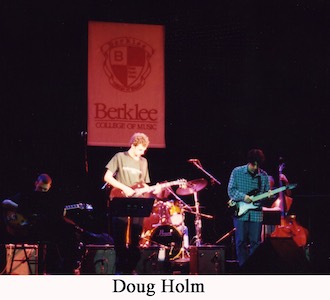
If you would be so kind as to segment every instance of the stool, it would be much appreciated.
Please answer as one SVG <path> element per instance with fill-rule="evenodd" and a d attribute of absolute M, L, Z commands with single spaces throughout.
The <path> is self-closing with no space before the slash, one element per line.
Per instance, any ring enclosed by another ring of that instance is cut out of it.
<path fill-rule="evenodd" d="M 44 274 L 44 258 L 46 246 L 45 244 L 29 244 L 21 243 L 19 244 L 6 244 L 7 260 L 7 266 L 6 268 L 7 274 L 15 274 L 26 275 L 30 274 L 33 275 Z M 19 271 L 16 273 L 12 273 L 16 270 Z M 21 250 L 21 252 L 18 251 Z"/>

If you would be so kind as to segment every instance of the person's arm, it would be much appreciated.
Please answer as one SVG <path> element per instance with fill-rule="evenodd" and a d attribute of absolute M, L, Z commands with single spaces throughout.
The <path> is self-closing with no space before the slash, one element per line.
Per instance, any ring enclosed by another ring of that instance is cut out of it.
<path fill-rule="evenodd" d="M 105 174 L 104 177 L 104 181 L 106 182 L 113 187 L 122 190 L 124 194 L 128 197 L 132 196 L 135 192 L 136 191 L 132 188 L 120 182 L 114 177 L 112 172 L 108 169 Z"/>
<path fill-rule="evenodd" d="M 2 201 L 2 207 L 6 208 L 7 209 L 17 209 L 18 205 L 17 203 L 9 199 L 6 199 Z"/>
<path fill-rule="evenodd" d="M 246 194 L 242 192 L 238 189 L 236 181 L 238 174 L 238 173 L 237 169 L 234 169 L 231 174 L 230 177 L 228 185 L 227 191 L 229 198 L 235 201 L 236 202 L 243 201 L 248 203 L 252 201 L 249 195 Z"/>

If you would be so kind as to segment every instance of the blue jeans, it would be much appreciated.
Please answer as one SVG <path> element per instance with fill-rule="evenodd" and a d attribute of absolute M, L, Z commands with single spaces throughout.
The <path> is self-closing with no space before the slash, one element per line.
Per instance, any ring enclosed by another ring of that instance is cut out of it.
<path fill-rule="evenodd" d="M 262 223 L 260 222 L 242 221 L 238 218 L 234 218 L 234 226 L 236 230 L 235 233 L 236 253 L 239 265 L 242 266 L 250 255 L 254 252 L 261 242 Z"/>

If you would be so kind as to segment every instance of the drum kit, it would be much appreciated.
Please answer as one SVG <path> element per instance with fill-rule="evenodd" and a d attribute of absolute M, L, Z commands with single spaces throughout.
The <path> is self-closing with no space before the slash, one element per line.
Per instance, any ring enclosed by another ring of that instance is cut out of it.
<path fill-rule="evenodd" d="M 214 217 L 212 216 L 200 213 L 200 207 L 197 195 L 200 190 L 204 189 L 207 185 L 207 181 L 202 178 L 186 182 L 184 186 L 177 187 L 176 194 L 171 188 L 167 188 L 157 195 L 152 211 L 149 217 L 144 218 L 143 231 L 141 235 L 140 244 L 141 248 L 157 247 L 164 248 L 170 260 L 175 260 L 179 258 L 183 259 L 189 257 L 188 249 L 189 247 L 189 242 L 188 229 L 185 223 L 185 213 L 190 213 L 195 215 L 195 227 L 196 231 L 195 242 L 196 246 L 200 246 L 201 242 L 201 230 L 202 226 L 201 217 L 212 218 Z M 178 195 L 183 196 L 194 195 L 194 206 L 190 206 L 183 201 Z M 174 199 L 169 200 L 171 193 Z"/>

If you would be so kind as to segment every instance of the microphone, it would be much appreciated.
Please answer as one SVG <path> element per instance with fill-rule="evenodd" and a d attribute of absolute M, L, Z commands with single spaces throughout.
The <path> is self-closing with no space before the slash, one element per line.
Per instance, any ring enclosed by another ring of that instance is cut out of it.
<path fill-rule="evenodd" d="M 171 242 L 170 246 L 169 255 L 172 255 L 172 251 L 174 250 L 175 242 Z"/>
<path fill-rule="evenodd" d="M 199 162 L 199 160 L 197 159 L 189 159 L 188 162 Z"/>

